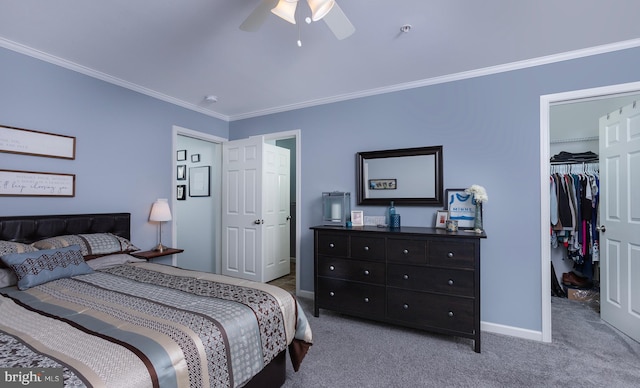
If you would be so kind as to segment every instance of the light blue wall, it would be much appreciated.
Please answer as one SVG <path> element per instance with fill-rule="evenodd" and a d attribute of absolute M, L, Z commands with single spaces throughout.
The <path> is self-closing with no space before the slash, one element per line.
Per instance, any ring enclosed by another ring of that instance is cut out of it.
<path fill-rule="evenodd" d="M 640 81 L 640 48 L 492 75 L 254 118 L 230 122 L 230 139 L 237 139 L 257 134 L 301 129 L 301 174 L 302 198 L 297 202 L 301 209 L 301 226 L 300 289 L 313 291 L 313 237 L 308 228 L 321 222 L 321 193 L 325 191 L 348 191 L 352 193 L 352 209 L 358 209 L 355 203 L 355 153 L 365 151 L 437 145 L 443 145 L 445 188 L 465 188 L 473 184 L 485 185 L 490 200 L 484 206 L 484 220 L 488 238 L 482 242 L 481 288 L 483 321 L 538 331 L 542 328 L 541 320 L 540 181 L 539 177 L 540 95 L 636 81 Z M 403 225 L 432 226 L 436 207 L 398 207 Z M 384 215 L 384 208 L 367 206 L 358 208 L 369 215 Z"/>
<path fill-rule="evenodd" d="M 172 198 L 171 126 L 175 125 L 238 140 L 250 135 L 301 129 L 302 198 L 297 201 L 301 209 L 301 290 L 313 290 L 313 240 L 308 228 L 321 221 L 321 193 L 325 191 L 350 191 L 355 202 L 355 152 L 434 145 L 444 146 L 444 188 L 463 188 L 479 183 L 487 188 L 489 200 L 485 207 L 484 218 L 489 239 L 482 241 L 482 321 L 540 331 L 540 260 L 539 113 L 540 95 L 636 81 L 640 81 L 640 49 L 632 49 L 526 69 L 227 123 L 4 49 L 0 49 L 0 124 L 77 136 L 77 158 L 73 161 L 0 153 L 0 168 L 77 174 L 76 198 L 34 198 L 0 197 L 0 215 L 13 215 L 125 211 L 132 213 L 133 241 L 146 249 L 156 244 L 156 227 L 146 222 L 151 204 L 157 197 Z M 432 225 L 436 207 L 398 207 L 404 225 Z M 383 207 L 361 207 L 365 214 L 383 215 Z"/>
<path fill-rule="evenodd" d="M 172 126 L 177 125 L 226 138 L 228 134 L 228 122 L 197 113 L 9 50 L 0 48 L 0 124 L 10 126 L 67 135 L 76 137 L 76 160 L 67 160 L 0 153 L 0 169 L 76 174 L 76 196 L 71 198 L 0 197 L 0 215 L 53 214 L 100 212 L 132 212 L 132 241 L 144 249 L 151 249 L 157 242 L 157 226 L 147 221 L 152 202 L 158 198 L 172 198 L 173 191 L 172 182 Z M 170 242 L 171 230 L 169 226 L 163 228 L 163 242 Z"/>

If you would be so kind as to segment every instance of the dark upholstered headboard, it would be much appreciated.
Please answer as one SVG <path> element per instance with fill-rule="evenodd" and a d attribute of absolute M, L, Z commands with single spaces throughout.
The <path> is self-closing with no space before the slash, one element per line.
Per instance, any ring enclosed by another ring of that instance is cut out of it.
<path fill-rule="evenodd" d="M 0 217 L 0 240 L 27 243 L 31 243 L 45 238 L 73 234 L 110 233 L 123 237 L 130 240 L 130 213 L 105 213 L 103 214 L 82 214 L 60 215 L 22 216 L 8 216 Z"/>

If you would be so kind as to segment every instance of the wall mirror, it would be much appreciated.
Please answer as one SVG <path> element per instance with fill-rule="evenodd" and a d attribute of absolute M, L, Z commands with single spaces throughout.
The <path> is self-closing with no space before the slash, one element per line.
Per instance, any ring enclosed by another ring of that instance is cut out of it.
<path fill-rule="evenodd" d="M 389 150 L 361 152 L 356 154 L 357 196 L 358 205 L 388 205 L 393 200 L 395 205 L 443 205 L 443 167 L 442 146 L 423 147 Z"/>

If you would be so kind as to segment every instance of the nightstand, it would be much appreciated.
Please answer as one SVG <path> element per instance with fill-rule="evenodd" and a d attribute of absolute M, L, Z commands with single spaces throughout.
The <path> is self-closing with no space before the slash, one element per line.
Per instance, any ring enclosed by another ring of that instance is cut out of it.
<path fill-rule="evenodd" d="M 140 251 L 131 253 L 132 256 L 149 260 L 160 257 L 165 256 L 182 253 L 185 249 L 168 248 L 161 252 L 153 250 L 145 251 Z"/>

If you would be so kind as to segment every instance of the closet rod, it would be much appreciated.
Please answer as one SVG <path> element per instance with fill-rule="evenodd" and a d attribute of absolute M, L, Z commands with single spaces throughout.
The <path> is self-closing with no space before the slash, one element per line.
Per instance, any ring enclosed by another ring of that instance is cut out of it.
<path fill-rule="evenodd" d="M 575 162 L 567 161 L 552 161 L 551 160 L 550 165 L 556 166 L 561 165 L 577 165 L 579 164 L 586 165 L 590 164 L 597 165 L 599 164 L 599 160 L 595 160 L 593 161 L 573 161 Z"/>
<path fill-rule="evenodd" d="M 590 136 L 592 137 L 588 137 L 569 139 L 564 139 L 552 140 L 551 139 L 550 144 L 564 143 L 576 142 L 591 141 L 599 140 L 599 136 Z"/>

